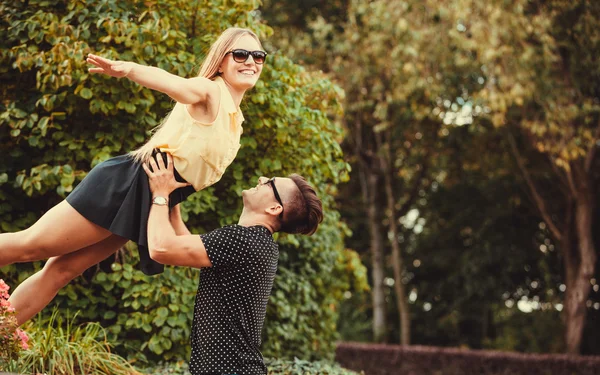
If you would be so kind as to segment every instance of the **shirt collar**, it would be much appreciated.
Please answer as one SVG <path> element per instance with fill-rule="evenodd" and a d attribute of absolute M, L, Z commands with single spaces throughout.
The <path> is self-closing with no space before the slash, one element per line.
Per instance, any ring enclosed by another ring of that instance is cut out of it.
<path fill-rule="evenodd" d="M 270 236 L 273 234 L 267 228 L 261 225 L 255 225 L 250 228 L 252 228 L 256 229 L 256 230 Z"/>

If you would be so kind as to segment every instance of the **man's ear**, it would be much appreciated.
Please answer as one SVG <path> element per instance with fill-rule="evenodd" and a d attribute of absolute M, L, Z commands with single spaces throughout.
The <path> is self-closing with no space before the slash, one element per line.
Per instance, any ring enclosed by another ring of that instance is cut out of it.
<path fill-rule="evenodd" d="M 268 215 L 276 216 L 280 215 L 283 209 L 283 207 L 279 204 L 277 203 L 273 205 L 266 208 L 265 209 L 265 213 L 270 214 Z"/>

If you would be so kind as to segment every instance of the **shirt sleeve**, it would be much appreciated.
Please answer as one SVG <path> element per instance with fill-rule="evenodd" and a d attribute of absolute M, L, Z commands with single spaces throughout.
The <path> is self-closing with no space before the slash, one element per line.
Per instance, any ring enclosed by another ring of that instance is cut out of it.
<path fill-rule="evenodd" d="M 206 234 L 200 235 L 206 250 L 208 256 L 214 268 L 226 267 L 245 262 L 247 258 L 248 246 L 248 240 L 245 232 L 243 228 L 239 226 L 229 226 L 220 228 Z"/>

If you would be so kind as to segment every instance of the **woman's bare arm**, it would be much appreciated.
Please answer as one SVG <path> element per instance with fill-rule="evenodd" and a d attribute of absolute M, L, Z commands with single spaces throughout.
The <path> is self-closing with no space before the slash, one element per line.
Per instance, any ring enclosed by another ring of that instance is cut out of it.
<path fill-rule="evenodd" d="M 216 83 L 204 77 L 183 78 L 156 67 L 146 66 L 127 61 L 112 60 L 88 53 L 87 62 L 96 67 L 89 68 L 89 72 L 94 73 L 106 74 L 112 77 L 121 78 L 125 77 L 145 87 L 162 92 L 168 95 L 177 102 L 184 104 L 194 104 L 215 102 L 210 99 L 215 98 L 219 96 L 219 89 Z"/>

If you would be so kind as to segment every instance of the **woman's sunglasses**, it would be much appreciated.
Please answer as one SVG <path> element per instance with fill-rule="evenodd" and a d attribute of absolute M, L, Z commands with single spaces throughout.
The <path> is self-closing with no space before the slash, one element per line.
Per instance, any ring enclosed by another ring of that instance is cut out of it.
<path fill-rule="evenodd" d="M 264 63 L 267 55 L 267 53 L 263 51 L 258 50 L 254 51 L 250 51 L 243 49 L 235 49 L 226 53 L 225 56 L 231 53 L 235 62 L 240 63 L 245 63 L 249 57 L 251 55 L 255 63 L 260 65 Z"/>

